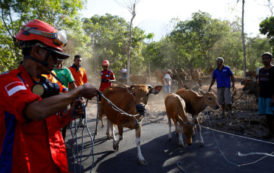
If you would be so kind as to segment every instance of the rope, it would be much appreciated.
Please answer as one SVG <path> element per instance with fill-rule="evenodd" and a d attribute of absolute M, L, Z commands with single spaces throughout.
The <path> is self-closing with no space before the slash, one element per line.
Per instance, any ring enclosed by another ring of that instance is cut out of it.
<path fill-rule="evenodd" d="M 271 154 L 265 153 L 263 154 L 266 155 L 254 161 L 241 164 L 239 163 L 234 162 L 229 160 L 221 149 L 221 148 L 218 142 L 217 143 L 217 138 L 214 132 L 214 131 L 218 131 L 217 130 L 209 129 L 211 128 L 207 127 L 206 128 L 211 130 L 211 134 L 212 134 L 216 145 L 218 150 L 226 162 L 232 165 L 239 167 L 251 165 L 259 162 L 260 161 L 261 161 L 267 157 L 269 157 L 271 155 L 272 158 L 273 151 Z M 238 151 L 238 156 L 244 156 L 254 155 L 258 155 L 258 153 L 257 152 L 253 153 L 243 154 L 241 155 L 240 151 L 239 153 Z M 205 114 L 209 120 L 210 126 L 212 126 L 211 120 L 208 114 L 210 113 L 208 112 L 205 113 Z M 255 141 L 259 141 L 261 142 L 273 144 L 274 143 L 262 141 L 261 140 L 257 140 Z M 248 139 L 249 139 L 256 140 L 251 138 L 240 136 L 242 137 Z M 224 133 L 229 134 L 231 133 L 221 132 Z M 239 136 L 240 135 L 233 135 L 235 136 Z M 261 152 L 260 155 L 262 155 Z"/>
<path fill-rule="evenodd" d="M 78 133 L 79 125 L 82 121 L 82 117 L 77 123 L 77 119 L 73 120 L 73 126 L 70 126 L 70 130 L 72 138 L 71 149 L 73 157 L 74 163 L 74 172 L 83 172 L 82 168 L 79 166 L 77 171 L 76 165 L 80 165 L 82 164 L 82 157 L 84 146 L 84 142 L 83 138 L 84 134 L 84 130 L 86 129 L 91 140 L 91 150 L 89 155 L 88 153 L 88 157 L 92 156 L 92 164 L 90 170 L 91 173 L 94 166 L 94 145 L 95 137 L 97 133 L 98 120 L 100 107 L 99 100 L 100 102 L 100 96 L 104 98 L 111 107 L 116 111 L 124 115 L 136 118 L 134 117 L 138 115 L 138 114 L 133 115 L 126 112 L 122 110 L 114 104 L 100 92 L 99 91 L 99 95 L 97 97 L 97 108 L 96 125 L 95 130 L 93 136 L 89 129 L 87 123 L 86 108 L 88 101 L 89 100 L 87 100 L 85 105 L 81 105 L 84 113 L 84 121 L 85 123 L 81 133 L 81 149 L 79 154 L 78 142 L 78 138 L 77 133 Z M 74 110 L 73 110 L 70 115 L 70 120 L 74 119 L 73 118 L 73 114 Z M 74 148 L 73 146 L 75 143 L 76 147 Z"/>
<path fill-rule="evenodd" d="M 80 138 L 81 144 L 80 143 L 81 148 L 79 148 L 78 141 L 78 135 L 77 135 L 80 123 L 81 123 L 83 118 L 73 120 L 72 123 L 73 125 L 69 127 L 72 137 L 71 148 L 74 164 L 73 166 L 74 172 L 84 172 L 84 171 L 81 166 L 82 164 L 83 158 L 82 158 L 84 147 L 84 130 L 86 129 L 91 142 L 91 148 L 89 153 L 87 156 L 87 160 L 90 156 L 92 159 L 92 164 L 90 169 L 90 173 L 91 173 L 94 166 L 94 148 L 95 132 L 93 136 L 88 126 L 86 112 L 86 107 L 88 103 L 88 100 L 86 100 L 86 103 L 81 105 L 82 110 L 83 108 L 84 126 L 82 129 Z M 70 115 L 70 120 L 72 120 L 74 110 L 73 110 Z M 96 126 L 98 121 L 98 120 L 96 120 Z M 98 115 L 97 114 L 97 119 L 98 119 Z M 99 104 L 98 101 L 97 104 Z M 75 144 L 75 148 L 74 146 Z M 77 168 L 78 166 L 78 170 Z"/>
<path fill-rule="evenodd" d="M 263 155 L 271 157 L 274 157 L 274 153 L 273 155 L 274 152 L 270 153 L 272 154 L 260 152 L 252 152 L 244 154 L 240 152 L 238 152 L 237 155 L 241 157 L 255 155 Z"/>
<path fill-rule="evenodd" d="M 139 114 L 132 115 L 134 114 L 130 114 L 124 111 L 118 107 L 111 101 L 107 98 L 100 92 L 100 94 L 99 92 L 100 96 L 102 96 L 114 110 L 122 114 L 122 115 L 126 115 L 131 117 L 135 117 Z"/>

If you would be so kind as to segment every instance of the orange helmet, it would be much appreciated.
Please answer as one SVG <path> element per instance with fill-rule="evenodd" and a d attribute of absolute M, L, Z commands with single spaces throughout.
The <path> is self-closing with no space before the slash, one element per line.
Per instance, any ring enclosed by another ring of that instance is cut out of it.
<path fill-rule="evenodd" d="M 59 31 L 52 26 L 47 23 L 37 19 L 34 20 L 29 22 L 24 26 L 20 29 L 19 33 L 15 36 L 18 41 L 23 41 L 23 42 L 35 40 L 39 41 L 53 49 L 51 50 L 60 55 L 59 57 L 62 58 L 67 58 L 70 56 L 64 53 L 63 54 L 63 50 L 62 46 L 65 46 L 67 42 L 67 38 L 65 30 Z"/>
<path fill-rule="evenodd" d="M 102 63 L 102 66 L 109 66 L 110 64 L 108 60 L 104 60 Z"/>

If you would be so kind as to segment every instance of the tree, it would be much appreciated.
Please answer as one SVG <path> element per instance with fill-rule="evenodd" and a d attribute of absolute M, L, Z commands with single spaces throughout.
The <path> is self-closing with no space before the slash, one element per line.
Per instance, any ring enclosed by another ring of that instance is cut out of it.
<path fill-rule="evenodd" d="M 111 61 L 111 67 L 114 72 L 120 72 L 121 69 L 124 68 L 127 63 L 127 55 L 128 41 L 129 29 L 128 31 L 129 24 L 122 18 L 118 16 L 114 16 L 110 14 L 105 14 L 107 15 L 101 16 L 97 15 L 93 16 L 89 19 L 87 18 L 83 19 L 83 27 L 86 33 L 90 37 L 92 44 L 92 49 L 94 60 L 94 69 L 100 70 L 100 66 L 96 66 L 101 63 L 103 59 L 107 59 Z M 141 51 L 144 45 L 143 41 L 151 35 L 145 35 L 144 31 L 136 27 L 132 27 L 131 56 L 135 58 L 131 62 L 133 65 L 131 70 L 136 73 L 141 70 L 137 67 L 144 66 L 144 59 L 142 56 Z"/>
<path fill-rule="evenodd" d="M 180 60 L 181 65 L 185 66 L 189 68 L 195 68 L 199 67 L 205 68 L 211 66 L 210 60 L 212 56 L 211 53 L 213 47 L 217 41 L 223 37 L 225 32 L 228 32 L 229 28 L 228 24 L 226 22 L 222 22 L 216 19 L 212 19 L 208 13 L 202 12 L 198 12 L 192 14 L 192 19 L 188 21 L 179 21 L 169 36 L 171 40 L 174 44 L 175 48 L 178 53 L 178 57 Z"/>
<path fill-rule="evenodd" d="M 1 36 L 4 40 L 1 39 L 1 47 L 0 51 L 1 55 L 5 55 L 7 60 L 3 60 L 10 63 L 4 65 L 4 69 L 8 69 L 12 68 L 18 64 L 20 60 L 19 50 L 16 46 L 15 34 L 19 31 L 20 27 L 25 23 L 36 18 L 44 21 L 53 25 L 57 28 L 76 28 L 73 26 L 77 25 L 79 18 L 77 19 L 78 11 L 83 8 L 84 1 L 80 0 L 39 0 L 41 1 L 33 0 L 1 0 L 0 2 L 1 10 L 0 8 L 1 22 Z M 73 34 L 73 30 L 68 33 Z"/>
<path fill-rule="evenodd" d="M 242 32 L 241 37 L 242 35 L 242 40 L 243 56 L 243 72 L 245 78 L 246 75 L 246 53 L 245 40 L 244 25 L 244 16 L 245 4 L 245 0 L 242 0 Z M 236 1 L 239 2 L 239 0 Z"/>
<path fill-rule="evenodd" d="M 274 17 L 272 16 L 270 17 L 269 17 L 264 20 L 260 23 L 260 29 L 259 29 L 261 33 L 262 34 L 266 35 L 269 40 L 270 45 L 272 49 L 273 52 L 274 44 Z"/>

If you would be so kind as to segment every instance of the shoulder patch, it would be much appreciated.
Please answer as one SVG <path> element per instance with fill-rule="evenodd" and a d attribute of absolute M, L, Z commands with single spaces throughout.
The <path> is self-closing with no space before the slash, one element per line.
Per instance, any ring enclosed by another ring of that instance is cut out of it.
<path fill-rule="evenodd" d="M 24 84 L 23 82 L 19 81 L 16 81 L 12 82 L 6 85 L 5 88 L 6 91 L 9 96 L 11 96 L 17 92 L 22 90 L 26 90 L 27 89 Z"/>

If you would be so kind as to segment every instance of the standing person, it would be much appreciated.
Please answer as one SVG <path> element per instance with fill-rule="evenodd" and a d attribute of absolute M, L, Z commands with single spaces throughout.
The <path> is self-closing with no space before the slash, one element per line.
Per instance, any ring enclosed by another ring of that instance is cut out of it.
<path fill-rule="evenodd" d="M 126 68 L 122 68 L 121 72 L 122 76 L 122 82 L 125 83 L 126 83 L 127 79 L 127 69 Z"/>
<path fill-rule="evenodd" d="M 74 64 L 70 67 L 69 68 L 69 69 L 71 72 L 74 78 L 76 86 L 79 87 L 79 86 L 83 85 L 88 82 L 88 81 L 85 69 L 81 66 L 82 59 L 80 55 L 75 55 L 74 58 Z M 83 121 L 83 117 L 82 116 L 79 124 L 80 127 L 84 127 Z M 81 98 L 79 98 L 79 100 L 83 105 L 84 100 Z"/>
<path fill-rule="evenodd" d="M 54 71 L 58 79 L 59 81 L 60 79 L 61 84 L 66 87 L 66 88 L 70 90 L 75 88 L 77 87 L 74 80 L 73 76 L 71 72 L 68 68 L 64 67 L 63 66 L 63 59 L 58 59 L 57 61 L 57 65 Z M 66 137 L 66 130 L 69 125 L 69 123 L 62 128 L 62 134 L 64 141 Z"/>
<path fill-rule="evenodd" d="M 171 84 L 172 80 L 171 76 L 171 72 L 172 71 L 168 70 L 167 71 L 165 74 L 163 79 L 166 93 L 170 93 L 171 91 Z"/>
<path fill-rule="evenodd" d="M 71 72 L 67 67 L 63 67 L 63 59 L 58 59 L 57 61 L 57 65 L 55 69 L 54 70 L 55 73 L 57 77 L 63 85 L 69 89 L 73 89 L 77 87 L 75 83 L 75 82 L 74 78 Z"/>
<path fill-rule="evenodd" d="M 234 80 L 234 76 L 230 68 L 230 67 L 224 65 L 224 60 L 222 57 L 218 57 L 216 60 L 217 64 L 217 68 L 213 71 L 211 84 L 210 85 L 208 91 L 212 90 L 211 89 L 211 88 L 217 79 L 217 91 L 218 101 L 219 103 L 222 107 L 222 114 L 224 117 L 225 113 L 225 109 L 228 109 L 228 114 L 231 115 L 232 111 L 232 96 L 230 91 L 231 85 L 230 83 L 232 82 L 232 87 L 233 91 L 235 89 Z"/>
<path fill-rule="evenodd" d="M 274 67 L 271 63 L 272 59 L 272 54 L 268 52 L 265 52 L 262 56 L 262 62 L 264 66 L 259 71 L 258 82 L 259 80 L 259 92 L 258 105 L 258 109 L 259 115 L 265 115 L 266 117 L 269 130 L 269 134 L 265 137 L 268 138 L 274 137 Z"/>
<path fill-rule="evenodd" d="M 112 82 L 114 82 L 116 80 L 115 77 L 114 73 L 110 70 L 108 69 L 110 65 L 109 61 L 108 60 L 104 60 L 102 63 L 102 68 L 104 69 L 100 72 L 101 80 L 100 91 L 104 91 L 104 89 L 105 89 L 112 86 Z"/>
<path fill-rule="evenodd" d="M 70 57 L 63 52 L 62 46 L 67 42 L 65 32 L 56 30 L 54 27 L 42 21 L 35 19 L 22 27 L 16 37 L 22 51 L 23 57 L 23 62 L 18 68 L 0 75 L 0 142 L 0 172 L 18 172 L 22 173 L 39 172 L 63 173 L 68 172 L 68 165 L 65 145 L 59 129 L 69 121 L 69 114 L 61 115 L 57 113 L 63 110 L 78 97 L 82 96 L 89 99 L 96 95 L 97 91 L 90 83 L 66 93 L 58 94 L 59 89 L 55 88 L 46 89 L 45 85 L 52 86 L 50 82 L 40 74 L 49 74 L 53 69 L 57 62 L 57 58 L 65 59 Z"/>
<path fill-rule="evenodd" d="M 75 55 L 74 58 L 74 64 L 70 67 L 69 68 L 69 69 L 71 72 L 74 78 L 75 82 L 75 83 L 77 87 L 82 85 L 88 82 L 88 81 L 85 69 L 81 66 L 82 59 L 80 55 Z"/>

